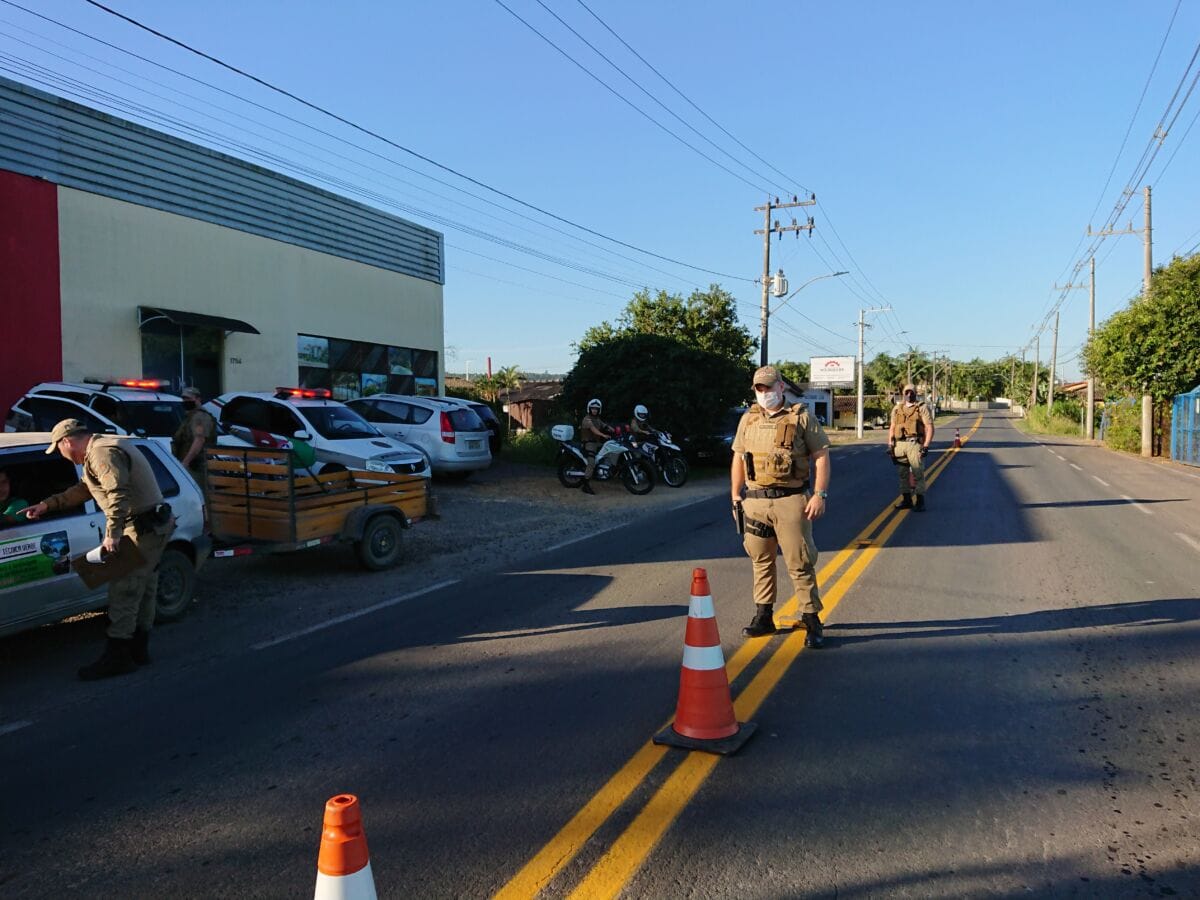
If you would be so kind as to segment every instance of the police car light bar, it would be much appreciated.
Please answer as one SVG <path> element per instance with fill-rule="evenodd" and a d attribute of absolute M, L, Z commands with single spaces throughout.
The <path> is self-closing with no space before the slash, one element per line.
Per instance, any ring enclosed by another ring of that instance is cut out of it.
<path fill-rule="evenodd" d="M 143 389 L 159 389 L 164 385 L 164 381 L 149 379 L 124 379 L 117 382 L 119 386 Z"/>
<path fill-rule="evenodd" d="M 289 387 L 277 387 L 276 389 L 278 398 L 291 397 L 310 399 L 332 399 L 332 394 L 331 389 Z"/>

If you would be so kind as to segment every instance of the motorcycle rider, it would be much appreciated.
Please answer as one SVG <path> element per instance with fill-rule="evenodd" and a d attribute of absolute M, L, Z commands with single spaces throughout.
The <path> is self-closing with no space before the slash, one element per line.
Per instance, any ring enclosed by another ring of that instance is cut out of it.
<path fill-rule="evenodd" d="M 587 458 L 587 464 L 581 490 L 588 495 L 596 493 L 589 483 L 597 464 L 597 453 L 606 441 L 615 434 L 614 429 L 601 419 L 602 403 L 597 397 L 588 401 L 586 408 L 587 414 L 583 417 L 580 427 L 580 437 L 582 448 Z"/>
<path fill-rule="evenodd" d="M 640 436 L 652 436 L 656 434 L 656 430 L 649 425 L 649 410 L 644 404 L 639 404 L 634 407 L 633 418 L 630 420 L 629 429 L 632 434 Z"/>

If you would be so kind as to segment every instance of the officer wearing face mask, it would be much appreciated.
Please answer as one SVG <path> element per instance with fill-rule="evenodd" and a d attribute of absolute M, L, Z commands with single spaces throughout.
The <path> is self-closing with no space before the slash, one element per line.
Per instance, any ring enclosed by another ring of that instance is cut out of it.
<path fill-rule="evenodd" d="M 817 551 L 812 534 L 812 522 L 824 513 L 830 477 L 829 440 L 820 425 L 803 404 L 785 404 L 783 380 L 775 367 L 763 366 L 754 373 L 753 384 L 757 403 L 741 418 L 732 446 L 731 495 L 746 551 L 752 561 L 755 616 L 742 633 L 752 638 L 776 633 L 772 610 L 777 596 L 776 575 L 777 552 L 781 552 L 802 608 L 801 622 L 806 631 L 805 646 L 815 648 L 823 646 L 823 627 L 819 614 L 822 608 L 816 578 Z"/>
<path fill-rule="evenodd" d="M 193 476 L 202 489 L 206 486 L 204 448 L 216 446 L 217 423 L 213 416 L 201 407 L 202 397 L 201 393 L 196 387 L 186 387 L 181 393 L 186 415 L 173 437 L 171 446 L 173 455 L 180 460 Z"/>
<path fill-rule="evenodd" d="M 889 432 L 889 451 L 898 463 L 899 482 L 902 498 L 895 509 L 914 509 L 918 512 L 925 511 L 925 475 L 923 461 L 934 435 L 934 423 L 927 404 L 918 403 L 915 385 L 905 384 L 902 391 L 902 400 L 893 408 Z M 910 485 L 910 471 L 915 485 Z M 916 494 L 915 505 L 913 499 L 914 489 Z"/>

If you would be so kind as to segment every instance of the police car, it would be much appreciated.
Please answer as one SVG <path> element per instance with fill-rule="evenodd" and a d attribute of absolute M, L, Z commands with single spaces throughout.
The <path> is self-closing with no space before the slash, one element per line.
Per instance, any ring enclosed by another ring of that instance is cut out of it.
<path fill-rule="evenodd" d="M 272 392 L 229 392 L 204 404 L 204 408 L 214 415 L 223 429 L 234 438 L 258 447 L 290 449 L 299 441 L 310 445 L 315 454 L 314 473 L 328 473 L 346 470 L 359 470 L 430 476 L 430 468 L 423 454 L 409 444 L 385 436 L 356 412 L 333 398 L 329 389 L 281 387 Z M 225 438 L 218 438 L 218 444 L 232 443 Z"/>
<path fill-rule="evenodd" d="M 28 520 L 19 514 L 0 521 L 0 636 L 104 607 L 107 588 L 90 589 L 71 568 L 70 561 L 98 546 L 105 532 L 105 517 L 92 499 L 84 505 Z M 156 622 L 181 618 L 193 601 L 197 571 L 210 554 L 211 541 L 204 533 L 204 499 L 193 478 L 159 441 L 129 437 L 129 443 L 147 458 L 164 497 L 176 519 L 176 528 L 160 562 Z M 6 476 L 7 503 L 17 498 L 32 506 L 80 481 L 80 468 L 58 454 L 45 454 L 50 438 L 49 432 L 0 433 L 0 471 Z"/>
<path fill-rule="evenodd" d="M 5 432 L 51 431 L 57 422 L 69 418 L 79 419 L 92 433 L 142 436 L 155 439 L 169 448 L 170 440 L 187 414 L 181 397 L 163 391 L 164 382 L 148 379 L 129 379 L 117 381 L 44 382 L 30 389 L 12 406 L 5 424 Z"/>

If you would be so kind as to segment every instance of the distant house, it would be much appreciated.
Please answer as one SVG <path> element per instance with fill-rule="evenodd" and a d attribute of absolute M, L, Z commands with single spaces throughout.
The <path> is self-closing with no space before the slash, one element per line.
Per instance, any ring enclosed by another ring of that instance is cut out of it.
<path fill-rule="evenodd" d="M 529 382 L 504 397 L 505 408 L 514 427 L 526 430 L 532 430 L 549 424 L 550 413 L 555 403 L 562 393 L 562 382 L 557 381 L 549 382 Z"/>

